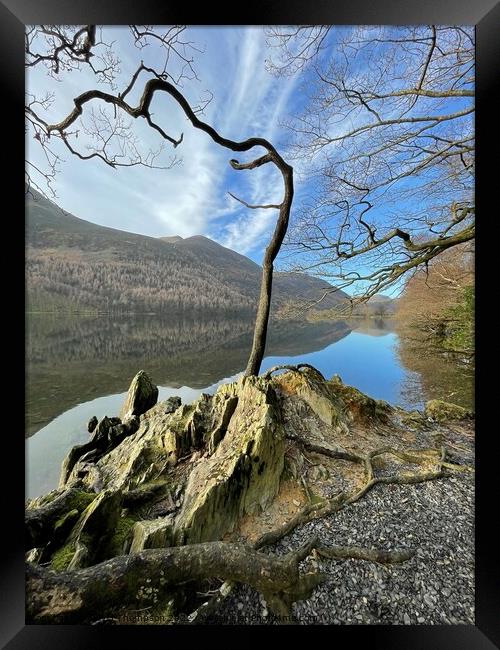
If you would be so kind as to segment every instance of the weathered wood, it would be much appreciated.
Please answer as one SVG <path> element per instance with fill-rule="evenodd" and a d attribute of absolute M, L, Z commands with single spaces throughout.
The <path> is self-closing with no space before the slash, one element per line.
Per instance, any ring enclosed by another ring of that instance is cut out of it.
<path fill-rule="evenodd" d="M 386 564 L 402 563 L 414 556 L 415 551 L 411 550 L 395 551 L 388 551 L 376 549 L 369 549 L 353 546 L 338 546 L 334 547 L 317 547 L 316 552 L 321 556 L 330 559 L 342 560 L 343 559 L 357 559 Z"/>
<path fill-rule="evenodd" d="M 297 551 L 284 556 L 266 555 L 258 550 L 279 540 L 299 525 L 331 514 L 359 500 L 375 485 L 417 483 L 442 477 L 444 468 L 455 469 L 455 465 L 445 462 L 446 448 L 401 450 L 390 446 L 357 453 L 310 441 L 296 435 L 291 427 L 287 435 L 309 451 L 356 463 L 365 469 L 363 486 L 305 506 L 286 524 L 263 535 L 252 546 L 220 542 L 245 513 L 256 512 L 264 491 L 272 501 L 279 485 L 286 434 L 274 381 L 269 381 L 274 368 L 263 377 L 247 376 L 235 383 L 219 389 L 205 410 L 201 409 L 200 431 L 207 447 L 212 443 L 212 453 L 192 469 L 183 497 L 182 510 L 172 531 L 166 529 L 174 522 L 165 522 L 164 540 L 145 543 L 137 536 L 135 553 L 106 559 L 125 548 L 108 537 L 123 522 L 119 516 L 122 506 L 134 508 L 145 500 L 154 500 L 167 483 L 147 485 L 126 491 L 124 498 L 107 484 L 108 494 L 93 495 L 70 489 L 55 497 L 52 502 L 27 511 L 28 548 L 45 547 L 46 557 L 53 561 L 53 551 L 67 548 L 52 541 L 55 523 L 74 555 L 70 564 L 51 563 L 59 572 L 28 562 L 27 609 L 29 623 L 88 623 L 96 619 L 119 618 L 128 609 L 147 608 L 153 611 L 170 601 L 173 591 L 183 591 L 185 584 L 216 578 L 232 583 L 243 582 L 262 592 L 273 614 L 289 617 L 293 602 L 308 597 L 324 577 L 318 573 L 299 575 L 298 563 L 315 549 L 320 556 L 336 560 L 351 558 L 379 562 L 403 562 L 411 557 L 412 551 L 387 551 L 354 547 L 319 547 L 314 539 Z M 120 458 L 109 456 L 119 472 L 131 472 L 130 477 L 143 479 L 145 470 L 152 462 L 163 463 L 166 448 L 149 442 L 165 442 L 165 430 L 173 423 L 162 421 L 157 429 L 138 439 L 144 444 L 144 463 L 133 451 L 139 440 L 124 441 Z M 420 465 L 418 472 L 377 477 L 375 458 L 389 454 L 407 463 Z M 186 414 L 178 413 L 179 432 L 190 431 L 192 408 Z M 320 380 L 315 378 L 310 389 L 326 400 Z M 309 398 L 324 420 L 325 409 L 305 394 L 300 385 L 300 399 Z M 134 468 L 122 463 L 130 454 L 135 464 Z M 77 510 L 71 496 L 81 499 Z M 312 372 L 305 368 L 304 382 Z M 176 543 L 183 545 L 164 548 L 165 544 Z M 109 498 L 110 508 L 100 507 Z M 209 436 L 216 430 L 217 443 Z M 212 602 L 214 608 L 221 599 L 217 597 Z M 145 549 L 147 544 L 162 547 Z M 115 433 L 125 433 L 116 426 Z M 148 522 L 138 522 L 147 529 Z M 153 466 L 155 476 L 161 473 Z M 117 435 L 109 437 L 116 443 Z"/>
<path fill-rule="evenodd" d="M 282 174 L 285 189 L 283 201 L 280 205 L 278 220 L 273 235 L 264 255 L 260 294 L 255 325 L 251 352 L 244 375 L 258 375 L 264 354 L 266 342 L 272 289 L 273 263 L 279 251 L 288 227 L 289 216 L 294 194 L 293 177 L 293 168 L 284 161 L 279 155 L 272 153 L 272 160 Z"/>
<path fill-rule="evenodd" d="M 125 438 L 133 434 L 138 430 L 140 422 L 138 416 L 132 415 L 123 422 L 118 418 L 110 418 L 104 417 L 97 426 L 89 442 L 72 447 L 63 461 L 60 478 L 59 487 L 62 488 L 66 485 L 77 463 L 82 461 L 94 463 L 118 446 Z"/>
<path fill-rule="evenodd" d="M 143 487 L 127 491 L 123 495 L 122 505 L 124 508 L 135 507 L 152 500 L 159 492 L 164 489 L 168 482 L 163 481 L 146 488 Z"/>
<path fill-rule="evenodd" d="M 44 506 L 27 509 L 25 515 L 25 549 L 28 550 L 43 546 L 51 540 L 56 522 L 73 509 L 75 502 L 82 493 L 74 488 L 70 488 L 55 497 L 54 499 Z"/>
<path fill-rule="evenodd" d="M 248 584 L 263 594 L 268 602 L 290 603 L 310 596 L 314 588 L 325 579 L 320 573 L 299 575 L 298 565 L 312 550 L 318 541 L 313 538 L 309 543 L 292 553 L 280 557 L 257 552 L 247 545 L 214 542 L 162 549 L 148 549 L 134 555 L 120 556 L 88 568 L 58 573 L 41 566 L 27 562 L 27 621 L 31 623 L 86 623 L 98 614 L 100 618 L 109 615 L 132 604 L 136 607 L 139 602 L 143 607 L 154 605 L 175 586 L 188 581 L 196 581 L 214 577 Z"/>
<path fill-rule="evenodd" d="M 318 503 L 306 505 L 288 522 L 276 529 L 268 532 L 259 537 L 254 544 L 254 548 L 259 549 L 277 542 L 297 527 L 316 518 L 322 518 L 338 511 L 346 506 L 356 502 L 369 492 L 375 486 L 381 484 L 415 484 L 437 479 L 443 477 L 443 466 L 446 452 L 444 446 L 439 450 L 429 449 L 402 451 L 391 448 L 382 448 L 371 452 L 364 457 L 365 475 L 365 483 L 362 488 L 352 494 L 340 493 L 329 499 L 325 499 Z M 429 452 L 440 455 L 436 460 L 437 469 L 416 473 L 406 473 L 395 476 L 374 477 L 372 459 L 388 452 L 412 463 L 421 464 L 429 461 Z M 359 462 L 358 458 L 353 462 Z"/>
<path fill-rule="evenodd" d="M 287 438 L 296 442 L 306 451 L 323 455 L 335 459 L 345 460 L 360 464 L 365 463 L 365 458 L 360 455 L 340 449 L 334 449 L 313 443 L 310 442 L 298 436 L 288 434 Z"/>
<path fill-rule="evenodd" d="M 305 363 L 302 363 L 294 365 L 284 364 L 275 366 L 266 371 L 262 376 L 265 379 L 270 379 L 272 374 L 281 370 L 287 370 L 295 372 L 300 372 L 301 368 L 307 368 L 312 370 L 324 379 L 322 374 L 313 366 L 309 364 Z"/>

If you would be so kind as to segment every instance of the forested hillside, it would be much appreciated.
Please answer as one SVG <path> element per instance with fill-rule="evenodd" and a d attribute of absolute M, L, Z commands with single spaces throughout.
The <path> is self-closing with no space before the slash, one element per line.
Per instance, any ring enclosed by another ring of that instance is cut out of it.
<path fill-rule="evenodd" d="M 189 312 L 218 313 L 252 313 L 256 307 L 260 285 L 261 268 L 251 260 L 203 236 L 154 238 L 96 225 L 73 216 L 32 190 L 27 197 L 26 241 L 27 307 L 29 311 L 151 312 L 180 314 Z M 319 299 L 330 285 L 324 281 L 302 274 L 276 273 L 273 291 L 273 309 L 292 303 Z M 331 308 L 347 296 L 338 290 L 318 304 L 319 309 Z"/>

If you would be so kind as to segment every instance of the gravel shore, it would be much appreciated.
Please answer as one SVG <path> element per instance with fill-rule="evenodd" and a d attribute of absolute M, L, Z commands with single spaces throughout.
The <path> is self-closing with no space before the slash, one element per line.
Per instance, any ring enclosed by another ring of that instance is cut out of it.
<path fill-rule="evenodd" d="M 316 534 L 323 546 L 352 545 L 392 550 L 413 549 L 417 552 L 409 561 L 399 565 L 382 565 L 360 560 L 306 559 L 301 566 L 304 570 L 316 568 L 328 575 L 328 580 L 317 588 L 311 598 L 294 604 L 294 615 L 300 624 L 474 624 L 474 475 L 469 473 L 455 473 L 445 478 L 415 485 L 377 485 L 361 500 L 327 518 L 311 522 L 299 527 L 267 552 L 281 554 L 294 550 Z M 238 585 L 209 620 L 214 624 L 267 624 L 275 622 L 262 597 L 248 586 Z"/>

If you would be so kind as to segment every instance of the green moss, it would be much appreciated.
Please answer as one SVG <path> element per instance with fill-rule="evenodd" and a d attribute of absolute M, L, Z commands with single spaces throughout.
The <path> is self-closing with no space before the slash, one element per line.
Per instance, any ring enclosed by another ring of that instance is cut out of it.
<path fill-rule="evenodd" d="M 454 350 L 473 350 L 475 342 L 474 339 L 474 309 L 475 297 L 474 286 L 472 285 L 462 289 L 462 294 L 457 305 L 446 312 L 451 318 L 447 325 L 443 343 L 445 347 Z"/>
<path fill-rule="evenodd" d="M 337 374 L 333 378 L 325 383 L 329 387 L 332 399 L 340 399 L 343 403 L 347 411 L 355 418 L 366 419 L 370 420 L 374 418 L 382 421 L 386 420 L 391 410 L 390 404 L 382 400 L 376 400 L 366 395 L 355 387 L 349 386 L 344 384 Z"/>
<path fill-rule="evenodd" d="M 431 400 L 426 403 L 425 412 L 426 417 L 429 417 L 438 422 L 444 422 L 448 420 L 461 420 L 473 417 L 473 413 L 470 411 L 458 405 L 445 402 L 441 400 Z"/>
<path fill-rule="evenodd" d="M 308 493 L 309 499 L 311 504 L 315 505 L 318 504 L 325 502 L 325 498 L 319 495 L 318 495 L 311 490 L 309 488 Z"/>
<path fill-rule="evenodd" d="M 38 505 L 41 506 L 47 505 L 53 501 L 57 496 L 59 496 L 60 492 L 59 490 L 55 490 L 42 497 Z"/>
<path fill-rule="evenodd" d="M 416 430 L 420 430 L 428 428 L 428 423 L 425 417 L 418 411 L 414 410 L 409 412 L 397 409 L 400 416 L 402 424 L 412 429 Z"/>
<path fill-rule="evenodd" d="M 67 569 L 73 557 L 75 552 L 75 547 L 71 544 L 67 544 L 56 551 L 52 556 L 50 565 L 52 569 L 59 572 L 63 571 Z"/>
<path fill-rule="evenodd" d="M 161 493 L 162 487 L 166 487 L 168 485 L 169 481 L 163 477 L 157 478 L 144 483 L 134 489 L 139 492 L 146 492 L 152 488 L 156 488 L 155 495 Z"/>
<path fill-rule="evenodd" d="M 77 491 L 68 502 L 68 510 L 76 510 L 81 513 L 93 502 L 97 495 L 95 492 L 90 493 L 83 491 Z"/>
<path fill-rule="evenodd" d="M 56 533 L 60 531 L 67 526 L 71 525 L 70 523 L 71 519 L 74 523 L 79 515 L 79 511 L 76 509 L 72 509 L 56 521 L 54 528 L 54 532 Z"/>
<path fill-rule="evenodd" d="M 183 404 L 181 408 L 176 411 L 169 423 L 168 428 L 172 431 L 178 435 L 183 434 L 186 430 L 189 421 L 192 414 L 195 409 L 195 406 L 191 404 Z"/>
<path fill-rule="evenodd" d="M 135 517 L 129 515 L 125 517 L 120 517 L 114 533 L 110 541 L 110 556 L 123 555 L 125 542 L 129 539 L 131 539 L 132 529 L 137 520 Z"/>
<path fill-rule="evenodd" d="M 32 499 L 27 502 L 27 508 L 37 508 L 45 506 L 52 502 L 54 499 L 62 494 L 63 490 L 59 489 L 56 489 L 44 495 Z"/>

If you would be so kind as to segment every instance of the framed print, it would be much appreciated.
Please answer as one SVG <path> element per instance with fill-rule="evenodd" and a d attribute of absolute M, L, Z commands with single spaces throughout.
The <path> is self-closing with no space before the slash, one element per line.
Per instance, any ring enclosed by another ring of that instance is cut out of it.
<path fill-rule="evenodd" d="M 5 266 L 6 288 L 20 299 L 19 309 L 5 309 L 7 347 L 16 334 L 25 351 L 25 374 L 6 372 L 9 388 L 24 383 L 25 441 L 8 425 L 4 459 L 17 470 L 4 475 L 7 541 L 2 568 L 2 642 L 7 648 L 108 643 L 124 627 L 130 635 L 237 634 L 280 634 L 284 625 L 305 635 L 327 626 L 335 640 L 366 640 L 380 647 L 492 648 L 499 646 L 498 575 L 488 498 L 494 492 L 495 456 L 490 448 L 495 427 L 486 422 L 495 400 L 486 368 L 495 339 L 487 335 L 491 269 L 493 165 L 486 161 L 495 146 L 492 89 L 497 76 L 499 7 L 491 0 L 470 6 L 437 2 L 431 7 L 406 3 L 282 6 L 271 1 L 237 14 L 157 6 L 85 5 L 3 1 L 1 7 L 5 135 L 14 141 L 5 151 L 5 192 L 24 202 L 24 231 L 13 207 L 5 212 L 13 261 Z M 24 148 L 17 114 L 24 96 Z M 476 244 L 476 201 L 481 215 Z"/>

